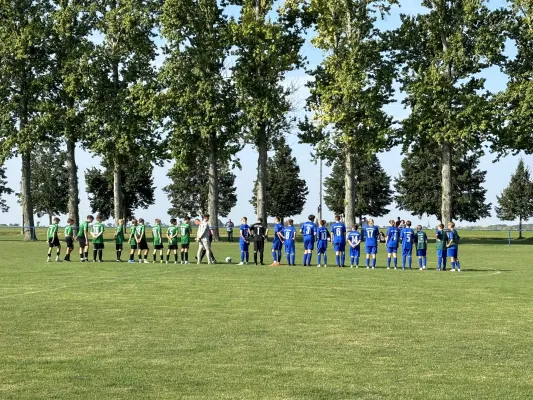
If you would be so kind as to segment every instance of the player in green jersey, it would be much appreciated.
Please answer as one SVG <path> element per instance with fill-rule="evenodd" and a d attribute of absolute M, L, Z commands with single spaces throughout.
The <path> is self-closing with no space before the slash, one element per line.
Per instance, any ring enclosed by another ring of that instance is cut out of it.
<path fill-rule="evenodd" d="M 74 238 L 73 229 L 72 224 L 73 226 L 74 220 L 70 218 L 67 221 L 67 225 L 65 228 L 64 233 L 66 245 L 66 254 L 64 260 L 65 261 L 70 262 L 70 255 L 72 252 L 74 248 Z"/>
<path fill-rule="evenodd" d="M 79 243 L 80 247 L 80 262 L 88 262 L 89 236 L 89 225 L 94 221 L 94 217 L 92 215 L 88 215 L 86 221 L 82 223 L 78 230 L 78 234 L 77 239 Z"/>
<path fill-rule="evenodd" d="M 179 227 L 181 239 L 181 264 L 189 264 L 188 259 L 188 252 L 190 244 L 191 228 L 190 217 L 186 217 L 183 223 Z"/>
<path fill-rule="evenodd" d="M 160 263 L 163 263 L 163 247 L 164 249 L 163 243 L 161 223 L 161 219 L 156 219 L 155 221 L 155 225 L 152 229 L 154 249 L 153 256 L 153 263 L 155 263 L 157 258 L 157 251 L 159 251 L 160 257 Z"/>
<path fill-rule="evenodd" d="M 456 269 L 459 273 L 461 270 L 460 262 L 458 258 L 458 248 L 460 237 L 458 233 L 455 229 L 455 223 L 449 221 L 448 225 L 447 240 L 447 255 L 451 260 L 451 271 L 455 273 Z"/>
<path fill-rule="evenodd" d="M 166 262 L 168 265 L 171 251 L 173 251 L 175 260 L 174 263 L 177 264 L 178 257 L 177 253 L 178 247 L 178 241 L 179 229 L 177 226 L 177 221 L 174 217 L 170 221 L 170 225 L 167 230 L 168 248 L 166 256 Z"/>
<path fill-rule="evenodd" d="M 138 253 L 139 263 L 148 263 L 147 256 L 148 258 L 149 249 L 146 238 L 145 223 L 144 219 L 140 218 L 138 222 L 139 222 L 136 229 L 135 237 L 137 242 L 138 248 Z"/>
<path fill-rule="evenodd" d="M 98 257 L 98 262 L 102 262 L 103 256 L 104 243 L 104 239 L 103 235 L 105 230 L 103 223 L 102 225 L 103 217 L 101 214 L 98 214 L 96 218 L 96 222 L 92 225 L 91 229 L 91 233 L 93 246 L 93 262 L 97 262 L 97 255 Z"/>
<path fill-rule="evenodd" d="M 138 245 L 136 239 L 136 234 L 138 223 L 139 222 L 135 219 L 134 218 L 131 222 L 129 241 L 131 247 L 129 261 L 128 259 L 128 263 L 135 263 L 134 256 L 135 258 L 135 252 L 138 248 Z"/>
<path fill-rule="evenodd" d="M 118 224 L 116 227 L 114 238 L 115 238 L 116 250 L 116 257 L 117 257 L 116 261 L 118 262 L 122 262 L 121 258 L 121 254 L 123 250 L 123 246 L 125 230 L 124 225 L 124 219 L 120 219 L 118 220 Z"/>
<path fill-rule="evenodd" d="M 437 271 L 446 271 L 447 258 L 446 239 L 447 235 L 443 224 L 439 224 L 436 233 L 436 247 L 438 263 L 437 266 Z"/>
<path fill-rule="evenodd" d="M 47 262 L 50 262 L 51 260 L 52 249 L 55 247 L 57 248 L 56 257 L 55 261 L 57 262 L 62 261 L 59 259 L 60 255 L 61 247 L 60 242 L 58 236 L 58 232 L 59 228 L 58 225 L 60 221 L 59 218 L 55 217 L 52 224 L 48 228 L 47 232 L 48 246 L 48 253 Z"/>
<path fill-rule="evenodd" d="M 422 226 L 418 224 L 415 238 L 416 242 L 416 248 L 420 271 L 426 270 L 427 266 L 427 247 L 428 239 L 426 233 L 422 231 Z"/>

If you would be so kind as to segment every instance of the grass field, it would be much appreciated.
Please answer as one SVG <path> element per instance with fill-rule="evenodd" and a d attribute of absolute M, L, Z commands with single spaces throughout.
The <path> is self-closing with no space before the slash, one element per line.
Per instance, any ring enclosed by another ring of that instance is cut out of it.
<path fill-rule="evenodd" d="M 131 264 L 110 262 L 115 256 L 110 242 L 104 254 L 105 263 L 45 263 L 45 242 L 23 243 L 18 236 L 3 235 L 0 247 L 0 399 L 468 399 L 531 399 L 533 395 L 533 308 L 530 237 L 508 248 L 502 237 L 461 235 L 464 239 L 460 250 L 463 272 L 386 271 L 383 246 L 380 251 L 377 270 L 355 269 L 218 265 Z M 227 255 L 238 258 L 238 244 L 215 243 L 214 253 L 220 261 Z M 429 251 L 430 269 L 435 267 L 434 251 Z M 301 263 L 301 245 L 296 259 Z"/>

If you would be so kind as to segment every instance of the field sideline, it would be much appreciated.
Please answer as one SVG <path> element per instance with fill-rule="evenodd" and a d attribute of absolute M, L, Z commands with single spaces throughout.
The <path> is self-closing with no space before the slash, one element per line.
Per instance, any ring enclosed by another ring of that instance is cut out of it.
<path fill-rule="evenodd" d="M 386 271 L 384 249 L 380 248 L 377 270 L 304 267 L 209 266 L 162 264 L 79 263 L 76 249 L 75 263 L 46 263 L 46 243 L 24 243 L 13 236 L 2 235 L 0 273 L 0 399 L 530 399 L 533 392 L 533 348 L 531 344 L 533 317 L 531 246 L 525 245 L 504 246 L 502 238 L 490 236 L 475 238 L 460 232 L 465 241 L 459 248 L 463 272 Z M 219 262 L 227 255 L 238 260 L 238 244 L 214 243 L 214 252 Z M 103 259 L 114 260 L 114 246 L 108 241 Z M 435 268 L 434 245 L 429 245 L 429 268 Z M 301 263 L 301 245 L 297 247 L 297 263 Z M 531 244 L 531 233 L 526 240 L 516 243 Z"/>

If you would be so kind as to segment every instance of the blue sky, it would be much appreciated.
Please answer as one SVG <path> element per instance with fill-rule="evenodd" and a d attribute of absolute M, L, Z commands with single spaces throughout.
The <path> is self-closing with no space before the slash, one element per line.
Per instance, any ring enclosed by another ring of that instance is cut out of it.
<path fill-rule="evenodd" d="M 229 217 L 237 222 L 243 215 L 253 219 L 254 211 L 249 202 L 256 174 L 257 154 L 253 148 L 247 146 L 237 155 L 240 159 L 243 169 L 234 171 L 237 177 L 236 181 L 238 202 Z M 319 168 L 311 160 L 312 147 L 299 144 L 295 135 L 289 135 L 288 141 L 300 166 L 302 178 L 306 180 L 309 190 L 308 199 L 301 216 L 295 216 L 295 221 L 303 221 L 306 215 L 317 212 L 319 197 Z M 494 163 L 495 155 L 487 154 L 481 159 L 480 169 L 487 171 L 485 187 L 487 191 L 487 201 L 496 204 L 496 197 L 506 186 L 518 163 L 519 156 L 511 156 L 501 159 L 498 163 Z M 169 183 L 166 173 L 172 164 L 168 163 L 162 168 L 158 167 L 154 169 L 155 186 L 157 187 L 155 204 L 146 210 L 138 210 L 136 215 L 150 221 L 156 218 L 168 219 L 167 211 L 169 204 L 166 196 L 161 189 Z M 91 211 L 85 190 L 84 171 L 93 166 L 99 166 L 99 159 L 78 148 L 77 152 L 80 183 L 80 210 L 83 216 Z M 297 115 L 303 115 L 303 108 L 308 92 L 304 85 L 309 79 L 304 70 L 290 72 L 287 77 L 287 82 L 296 83 L 299 88 L 294 98 Z M 417 0 L 401 0 L 401 8 L 394 8 L 389 18 L 382 24 L 390 30 L 399 25 L 399 13 L 414 14 L 425 11 Z M 379 155 L 382 165 L 389 175 L 396 177 L 401 169 L 400 165 L 402 158 L 400 148 L 395 148 L 390 151 Z M 506 78 L 496 67 L 482 73 L 487 79 L 487 88 L 494 93 L 505 88 Z M 426 217 L 419 219 L 399 210 L 392 204 L 390 214 L 377 219 L 378 225 L 383 226 L 387 220 L 400 216 L 405 219 L 410 218 L 416 223 L 436 225 L 435 217 Z M 0 223 L 13 223 L 21 221 L 21 211 L 14 196 L 7 196 L 7 202 L 11 208 L 9 212 L 0 214 Z M 20 159 L 14 158 L 6 162 L 9 186 L 17 191 L 20 183 Z M 302 50 L 311 67 L 321 62 L 322 54 L 308 42 Z M 400 104 L 401 94 L 397 93 L 396 98 L 397 102 L 388 106 L 387 111 L 396 119 L 403 119 L 410 113 Z M 479 221 L 478 225 L 486 225 L 500 223 L 492 212 L 493 216 Z M 324 206 L 324 217 L 328 220 L 332 220 L 333 214 Z M 533 166 L 533 156 L 522 156 L 528 166 Z M 504 6 L 504 0 L 491 1 L 491 6 Z M 47 217 L 40 219 L 41 224 L 47 224 Z M 513 49 L 509 46 L 507 53 L 512 55 Z M 330 169 L 326 167 L 324 171 L 326 177 Z"/>

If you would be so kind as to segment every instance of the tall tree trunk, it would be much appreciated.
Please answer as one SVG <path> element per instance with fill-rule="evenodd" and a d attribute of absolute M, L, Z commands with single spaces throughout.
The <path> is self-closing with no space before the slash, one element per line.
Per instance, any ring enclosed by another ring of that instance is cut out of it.
<path fill-rule="evenodd" d="M 114 215 L 115 221 L 125 218 L 124 213 L 123 183 L 122 180 L 122 170 L 120 160 L 116 159 L 114 162 L 113 174 L 114 174 L 114 209 Z"/>
<path fill-rule="evenodd" d="M 264 223 L 267 223 L 266 191 L 267 175 L 267 168 L 268 150 L 266 130 L 264 125 L 262 125 L 258 133 L 257 145 L 258 155 L 257 182 L 256 190 L 257 208 L 257 217 L 262 218 Z"/>
<path fill-rule="evenodd" d="M 208 212 L 210 216 L 209 222 L 210 226 L 213 230 L 213 239 L 218 242 L 220 238 L 219 234 L 218 219 L 218 190 L 219 180 L 217 166 L 218 159 L 217 158 L 217 141 L 216 132 L 212 132 L 209 137 L 209 169 L 208 192 Z"/>
<path fill-rule="evenodd" d="M 29 241 L 36 240 L 33 211 L 33 206 L 31 194 L 31 153 L 29 150 L 21 153 L 22 164 L 21 189 L 21 201 L 23 213 L 24 229 L 24 240 Z"/>
<path fill-rule="evenodd" d="M 354 176 L 355 172 L 354 157 L 353 152 L 347 148 L 345 152 L 345 209 L 344 213 L 345 219 L 345 224 L 349 227 L 355 224 L 355 181 Z"/>
<path fill-rule="evenodd" d="M 442 154 L 441 187 L 442 191 L 441 206 L 441 221 L 445 228 L 452 219 L 452 151 L 450 143 L 444 143 L 442 146 Z"/>
<path fill-rule="evenodd" d="M 519 239 L 522 239 L 523 235 L 522 237 L 522 233 L 523 227 L 522 229 L 523 220 L 521 216 L 520 215 L 519 222 Z"/>
<path fill-rule="evenodd" d="M 79 216 L 79 193 L 77 169 L 75 154 L 76 144 L 73 140 L 68 138 L 72 136 L 67 135 L 66 148 L 67 146 L 66 159 L 67 167 L 69 175 L 68 180 L 69 185 L 68 198 L 68 215 L 74 222 L 74 230 L 76 233 L 80 223 Z"/>

